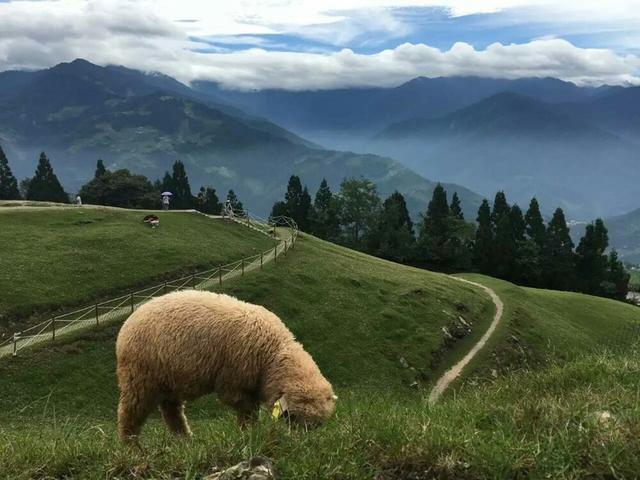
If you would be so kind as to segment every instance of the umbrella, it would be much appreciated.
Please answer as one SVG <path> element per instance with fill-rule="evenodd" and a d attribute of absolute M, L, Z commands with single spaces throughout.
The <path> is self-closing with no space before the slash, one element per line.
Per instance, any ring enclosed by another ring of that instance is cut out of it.
<path fill-rule="evenodd" d="M 162 191 L 161 196 L 171 196 L 174 195 L 170 192 L 163 192 Z"/>

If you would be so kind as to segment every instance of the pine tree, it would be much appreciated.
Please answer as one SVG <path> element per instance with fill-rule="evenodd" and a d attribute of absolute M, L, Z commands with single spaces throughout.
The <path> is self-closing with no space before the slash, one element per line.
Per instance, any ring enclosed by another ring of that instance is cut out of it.
<path fill-rule="evenodd" d="M 576 261 L 577 287 L 579 291 L 586 293 L 597 295 L 603 294 L 603 283 L 606 279 L 609 262 L 605 252 L 608 246 L 608 235 L 606 227 L 601 219 L 597 219 L 595 224 L 590 224 L 586 226 L 584 235 L 581 239 L 576 250 Z"/>
<path fill-rule="evenodd" d="M 171 202 L 174 208 L 183 209 L 193 208 L 194 204 L 194 199 L 183 162 L 178 160 L 173 165 L 173 170 L 171 178 L 172 179 L 173 189 L 171 192 L 173 195 Z"/>
<path fill-rule="evenodd" d="M 29 180 L 26 198 L 29 200 L 59 202 L 64 203 L 69 203 L 68 195 L 64 190 L 53 170 L 46 155 L 43 151 L 40 156 L 38 165 L 36 169 L 34 177 Z"/>
<path fill-rule="evenodd" d="M 236 216 L 244 216 L 245 212 L 244 213 L 244 208 L 242 203 L 237 197 L 233 189 L 229 189 L 226 199 L 226 203 L 230 205 L 233 211 Z"/>
<path fill-rule="evenodd" d="M 321 238 L 329 240 L 337 240 L 340 233 L 340 226 L 338 216 L 338 208 L 336 200 L 328 185 L 327 181 L 323 178 L 314 200 L 313 217 L 311 222 L 312 226 L 312 233 Z"/>
<path fill-rule="evenodd" d="M 476 220 L 478 225 L 477 227 L 475 240 L 473 248 L 473 264 L 480 272 L 488 274 L 492 271 L 493 263 L 493 250 L 494 234 L 491 219 L 491 209 L 487 200 L 485 198 L 479 208 L 478 215 Z"/>
<path fill-rule="evenodd" d="M 612 250 L 609 255 L 608 260 L 608 267 L 607 276 L 603 290 L 605 295 L 609 297 L 623 301 L 626 300 L 629 289 L 630 274 L 625 270 L 624 266 L 618 258 L 617 250 Z"/>
<path fill-rule="evenodd" d="M 10 168 L 4 152 L 0 145 L 0 200 L 14 200 L 20 198 L 17 181 Z"/>
<path fill-rule="evenodd" d="M 543 283 L 546 288 L 561 290 L 571 290 L 575 289 L 575 259 L 573 249 L 574 244 L 571 239 L 564 214 L 560 207 L 554 213 L 552 218 L 547 228 L 547 233 L 542 258 L 542 267 Z"/>
<path fill-rule="evenodd" d="M 544 224 L 544 221 L 540 212 L 539 205 L 537 200 L 534 196 L 531 201 L 525 216 L 526 230 L 527 236 L 542 248 L 545 242 L 546 228 Z"/>
<path fill-rule="evenodd" d="M 98 178 L 105 174 L 107 171 L 104 165 L 103 159 L 99 159 L 97 162 L 94 178 Z"/>
<path fill-rule="evenodd" d="M 452 198 L 450 208 L 450 212 L 453 217 L 462 220 L 464 220 L 464 216 L 461 207 L 461 205 L 457 192 L 454 192 Z"/>
<path fill-rule="evenodd" d="M 450 211 L 446 191 L 439 183 L 434 190 L 430 201 L 427 207 L 426 213 L 422 215 L 422 221 L 419 226 L 418 247 L 419 262 L 423 263 L 432 268 L 442 270 L 446 270 L 450 268 L 452 260 L 449 241 L 451 232 Z"/>
<path fill-rule="evenodd" d="M 414 254 L 414 247 L 415 241 L 413 231 L 413 224 L 410 218 L 405 199 L 400 192 L 396 191 L 384 201 L 376 224 L 368 236 L 368 249 L 371 254 L 398 262 L 407 262 L 411 260 Z"/>
<path fill-rule="evenodd" d="M 494 225 L 494 227 L 498 225 L 500 218 L 509 214 L 510 208 L 507 202 L 505 193 L 502 191 L 498 191 L 495 196 L 492 213 L 491 214 L 491 219 Z"/>

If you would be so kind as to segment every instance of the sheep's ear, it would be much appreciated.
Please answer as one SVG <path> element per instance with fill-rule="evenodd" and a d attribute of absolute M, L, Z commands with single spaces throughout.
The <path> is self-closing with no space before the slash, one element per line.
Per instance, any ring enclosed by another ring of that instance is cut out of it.
<path fill-rule="evenodd" d="M 332 398 L 334 401 L 338 400 L 338 396 L 334 394 L 333 393 Z"/>

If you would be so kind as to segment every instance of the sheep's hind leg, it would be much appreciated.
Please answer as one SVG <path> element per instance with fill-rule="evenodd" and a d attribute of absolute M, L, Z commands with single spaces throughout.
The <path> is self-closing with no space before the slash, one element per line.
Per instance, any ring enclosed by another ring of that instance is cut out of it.
<path fill-rule="evenodd" d="M 184 402 L 172 400 L 165 400 L 160 403 L 160 408 L 162 417 L 170 431 L 177 435 L 184 436 L 191 436 L 192 434 L 187 421 L 184 411 Z"/>

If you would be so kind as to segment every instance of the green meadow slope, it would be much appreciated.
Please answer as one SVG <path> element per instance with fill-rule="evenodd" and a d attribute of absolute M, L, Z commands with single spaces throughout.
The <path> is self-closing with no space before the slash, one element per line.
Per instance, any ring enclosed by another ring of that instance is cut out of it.
<path fill-rule="evenodd" d="M 39 314 L 36 319 L 64 307 L 80 305 L 145 286 L 161 279 L 171 279 L 186 273 L 208 268 L 260 252 L 271 247 L 274 242 L 267 237 L 237 224 L 208 218 L 194 213 L 172 212 L 156 212 L 160 218 L 160 228 L 153 230 L 141 220 L 148 212 L 89 206 L 81 208 L 68 207 L 6 206 L 13 204 L 5 202 L 0 208 L 0 291 L 6 293 L 0 296 L 0 333 L 7 333 L 25 324 L 28 317 Z"/>
<path fill-rule="evenodd" d="M 0 360 L 0 470 L 8 478 L 201 478 L 215 466 L 230 465 L 255 454 L 272 457 L 283 478 L 330 479 L 521 478 L 602 478 L 631 478 L 640 468 L 640 422 L 637 337 L 640 309 L 622 303 L 575 294 L 526 289 L 483 276 L 466 276 L 495 290 L 505 303 L 504 322 L 472 366 L 480 372 L 432 407 L 425 400 L 430 384 L 480 337 L 493 317 L 493 304 L 483 291 L 446 276 L 391 263 L 303 235 L 293 251 L 263 269 L 225 283 L 222 290 L 275 311 L 303 343 L 335 387 L 340 398 L 336 416 L 324 427 L 308 432 L 274 423 L 264 414 L 251 431 L 238 430 L 233 415 L 209 397 L 190 404 L 187 410 L 195 435 L 193 443 L 180 442 L 167 435 L 158 415 L 154 415 L 143 432 L 146 453 L 131 452 L 119 445 L 115 437 L 116 388 L 114 347 L 117 325 L 21 352 L 18 358 Z M 474 326 L 471 334 L 452 342 L 443 329 L 453 333 L 461 317 Z M 606 410 L 611 420 L 599 419 Z"/>

